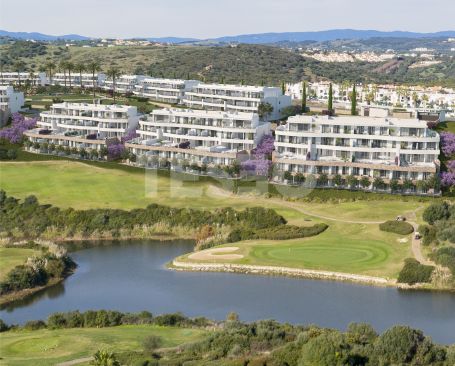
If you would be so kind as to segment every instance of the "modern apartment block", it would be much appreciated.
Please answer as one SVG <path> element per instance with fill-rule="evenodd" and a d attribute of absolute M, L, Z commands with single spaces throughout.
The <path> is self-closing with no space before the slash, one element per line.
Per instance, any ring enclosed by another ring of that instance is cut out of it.
<path fill-rule="evenodd" d="M 399 119 L 393 118 L 308 116 L 300 115 L 289 118 L 287 124 L 277 127 L 276 134 L 274 161 L 279 170 L 314 175 L 327 174 L 329 179 L 338 174 L 344 176 L 352 175 L 358 178 L 367 177 L 372 181 L 379 176 L 386 183 L 393 179 L 401 181 L 408 179 L 413 181 L 424 180 L 439 171 L 439 135 L 428 128 L 426 122 L 415 119 Z"/>
<path fill-rule="evenodd" d="M 93 88 L 93 74 L 89 73 L 81 73 L 83 74 L 76 73 L 71 73 L 71 79 L 68 73 L 64 74 L 65 73 L 55 73 L 50 81 L 51 84 L 54 85 L 69 86 L 71 83 L 71 86 L 76 87 Z M 99 87 L 99 86 L 103 85 L 106 78 L 106 75 L 102 73 L 97 73 L 99 74 L 95 74 L 95 87 Z"/>
<path fill-rule="evenodd" d="M 23 92 L 15 92 L 13 86 L 0 86 L 0 128 L 4 125 L 8 119 L 11 113 L 16 113 L 21 109 L 24 104 L 24 96 Z"/>
<path fill-rule="evenodd" d="M 169 79 L 157 78 L 144 78 L 137 84 L 135 86 L 134 94 L 143 97 L 151 99 L 155 101 L 173 104 L 180 104 L 183 98 L 185 93 L 189 91 L 200 82 L 196 80 Z"/>
<path fill-rule="evenodd" d="M 44 86 L 48 83 L 47 78 L 45 72 L 36 73 L 24 72 L 0 72 L 0 85 L 18 85 L 28 83 L 34 86 Z"/>
<path fill-rule="evenodd" d="M 139 137 L 126 144 L 137 156 L 137 161 L 141 161 L 144 157 L 151 157 L 155 156 L 170 160 L 175 159 L 181 161 L 185 160 L 197 164 L 230 165 L 236 160 L 242 160 L 242 156 L 247 156 L 260 140 L 263 135 L 270 132 L 270 123 L 261 121 L 257 114 L 251 113 L 174 109 L 159 109 L 150 113 L 146 119 L 139 122 L 140 127 L 137 131 Z"/>
<path fill-rule="evenodd" d="M 49 111 L 41 112 L 39 121 L 37 122 L 38 128 L 24 133 L 33 142 L 46 142 L 52 144 L 78 148 L 95 149 L 99 150 L 101 146 L 106 145 L 106 140 L 117 138 L 118 139 L 137 128 L 139 118 L 136 107 L 132 106 L 111 105 L 107 105 L 80 103 L 71 103 L 65 102 L 52 105 Z"/>
<path fill-rule="evenodd" d="M 115 80 L 115 88 L 116 92 L 125 94 L 128 93 L 133 93 L 135 89 L 135 86 L 139 84 L 146 77 L 142 75 L 130 75 L 124 74 L 126 75 L 122 75 Z M 107 77 L 104 81 L 103 86 L 102 84 L 103 89 L 108 90 L 113 90 L 113 82 L 112 78 Z"/>
<path fill-rule="evenodd" d="M 185 105 L 191 108 L 224 111 L 233 111 L 251 113 L 258 113 L 258 108 L 261 103 L 268 103 L 273 107 L 273 111 L 270 115 L 266 116 L 266 120 L 278 120 L 281 116 L 281 110 L 286 107 L 291 105 L 291 97 L 282 94 L 281 89 L 276 87 L 254 86 L 237 85 L 215 84 L 200 83 L 194 87 L 191 91 L 186 92 L 183 101 Z"/>

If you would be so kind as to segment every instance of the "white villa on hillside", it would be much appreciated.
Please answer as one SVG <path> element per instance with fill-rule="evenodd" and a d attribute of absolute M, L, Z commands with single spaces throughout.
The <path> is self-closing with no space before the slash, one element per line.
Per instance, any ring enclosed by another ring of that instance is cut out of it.
<path fill-rule="evenodd" d="M 34 73 L 28 72 L 0 72 L 0 85 L 18 85 L 28 83 L 35 86 L 44 86 L 48 83 L 47 78 L 45 72 Z"/>
<path fill-rule="evenodd" d="M 95 149 L 99 150 L 101 146 L 106 145 L 106 140 L 115 138 L 119 139 L 131 131 L 134 131 L 137 127 L 139 118 L 136 107 L 132 106 L 91 104 L 83 103 L 71 103 L 65 102 L 52 105 L 49 111 L 41 112 L 39 121 L 37 122 L 38 128 L 24 133 L 33 142 L 44 142 L 71 147 L 91 149 Z"/>
<path fill-rule="evenodd" d="M 276 120 L 280 118 L 282 109 L 291 105 L 291 97 L 282 94 L 281 89 L 277 87 L 254 86 L 238 85 L 214 84 L 200 83 L 194 87 L 191 91 L 186 92 L 183 101 L 186 106 L 193 108 L 212 110 L 253 113 L 258 113 L 258 108 L 261 103 L 269 103 L 273 108 L 273 112 L 267 118 L 267 120 Z"/>
<path fill-rule="evenodd" d="M 74 71 L 71 75 L 71 86 L 76 87 L 80 87 L 89 88 L 93 88 L 93 74 L 89 73 L 84 73 L 80 74 Z M 52 76 L 51 85 L 59 85 L 64 86 L 66 81 L 66 86 L 70 86 L 70 78 L 68 73 L 64 74 L 65 73 L 56 73 Z M 95 87 L 103 85 L 105 78 L 106 80 L 106 75 L 102 73 L 97 73 L 99 74 L 95 74 Z"/>
<path fill-rule="evenodd" d="M 276 134 L 274 161 L 279 170 L 314 175 L 327 174 L 329 178 L 338 174 L 344 176 L 352 175 L 360 178 L 364 176 L 373 179 L 379 177 L 386 183 L 392 179 L 403 180 L 408 179 L 414 181 L 425 180 L 439 171 L 439 135 L 428 128 L 426 122 L 415 119 L 406 119 L 363 117 L 322 117 L 301 115 L 288 118 L 287 124 L 277 127 Z"/>
<path fill-rule="evenodd" d="M 241 160 L 240 155 L 247 156 L 250 150 L 254 148 L 263 135 L 270 133 L 270 123 L 261 121 L 257 114 L 251 113 L 173 109 L 161 109 L 152 111 L 147 119 L 139 122 L 140 127 L 136 132 L 141 136 L 125 145 L 137 155 L 139 162 L 142 156 L 150 157 L 155 156 L 168 159 L 186 160 L 199 164 L 214 164 L 227 165 L 231 164 L 236 160 Z"/>
<path fill-rule="evenodd" d="M 173 104 L 177 104 L 181 103 L 185 93 L 189 91 L 200 82 L 196 80 L 171 79 L 155 78 L 143 78 L 135 87 L 134 94 L 143 97 L 151 99 L 155 101 Z"/>
<path fill-rule="evenodd" d="M 122 75 L 115 80 L 115 88 L 116 92 L 125 94 L 126 93 L 133 93 L 135 89 L 136 85 L 138 85 L 146 77 L 142 75 L 130 75 L 124 74 L 126 75 Z M 113 90 L 113 82 L 112 78 L 107 77 L 104 81 L 103 86 L 102 84 L 103 89 L 108 90 Z"/>

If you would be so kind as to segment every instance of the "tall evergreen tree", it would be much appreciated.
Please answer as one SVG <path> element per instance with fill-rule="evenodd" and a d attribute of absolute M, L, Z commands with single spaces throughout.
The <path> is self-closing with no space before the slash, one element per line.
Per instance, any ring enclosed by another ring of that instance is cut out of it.
<path fill-rule="evenodd" d="M 355 83 L 354 82 L 351 98 L 351 115 L 356 115 L 357 98 L 356 87 Z"/>
<path fill-rule="evenodd" d="M 302 113 L 305 113 L 306 111 L 307 94 L 306 87 L 306 82 L 303 82 L 302 85 L 302 106 L 301 104 L 302 109 Z"/>
<path fill-rule="evenodd" d="M 333 92 L 332 83 L 330 83 L 329 87 L 328 104 L 328 109 L 330 113 L 333 109 Z"/>
<path fill-rule="evenodd" d="M 283 96 L 285 94 L 286 90 L 285 84 L 286 83 L 282 82 L 281 89 Z"/>

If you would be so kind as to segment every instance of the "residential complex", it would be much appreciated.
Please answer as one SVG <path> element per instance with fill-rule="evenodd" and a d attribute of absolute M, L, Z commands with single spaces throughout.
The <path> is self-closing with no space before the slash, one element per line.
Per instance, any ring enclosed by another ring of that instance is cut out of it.
<path fill-rule="evenodd" d="M 102 146 L 106 145 L 106 141 L 110 139 L 119 139 L 137 128 L 139 118 L 136 107 L 132 106 L 111 105 L 107 105 L 80 103 L 71 103 L 65 102 L 52 105 L 49 111 L 41 112 L 39 121 L 37 122 L 38 128 L 25 132 L 25 135 L 33 142 L 44 142 L 51 144 L 66 146 L 79 149 L 84 148 L 99 150 Z"/>
<path fill-rule="evenodd" d="M 13 86 L 0 86 L 0 128 L 4 125 L 8 119 L 11 113 L 16 113 L 21 109 L 24 104 L 24 94 L 21 92 L 15 92 Z"/>
<path fill-rule="evenodd" d="M 136 85 L 138 85 L 146 77 L 142 75 L 127 75 L 125 74 L 115 79 L 115 88 L 116 92 L 121 93 L 133 93 L 135 89 Z M 114 87 L 112 78 L 107 77 L 104 82 L 102 87 L 106 90 L 113 90 Z"/>
<path fill-rule="evenodd" d="M 173 104 L 180 104 L 186 92 L 191 91 L 193 87 L 197 85 L 200 81 L 192 80 L 171 79 L 155 78 L 144 78 L 135 85 L 134 94 L 143 97 L 151 99 L 155 101 Z"/>
<path fill-rule="evenodd" d="M 53 85 L 70 86 L 77 87 L 92 88 L 94 83 L 95 78 L 95 88 L 103 85 L 106 78 L 105 74 L 101 73 L 97 73 L 93 78 L 93 74 L 89 73 L 71 73 L 71 79 L 69 73 L 55 73 L 49 81 Z"/>
<path fill-rule="evenodd" d="M 49 83 L 47 79 L 46 73 L 42 72 L 38 73 L 24 72 L 0 72 L 0 85 L 19 85 L 27 83 L 31 85 L 38 86 L 43 86 Z"/>
<path fill-rule="evenodd" d="M 200 83 L 194 87 L 191 91 L 185 93 L 183 103 L 190 108 L 225 111 L 233 111 L 255 113 L 259 112 L 258 108 L 261 103 L 268 103 L 273 107 L 273 111 L 263 119 L 272 120 L 276 120 L 280 118 L 282 109 L 291 105 L 291 97 L 282 94 L 281 89 L 276 87 L 233 85 Z"/>
<path fill-rule="evenodd" d="M 376 178 L 382 178 L 386 183 L 393 179 L 401 181 L 406 179 L 415 181 L 428 179 L 432 175 L 438 172 L 439 166 L 438 158 L 439 154 L 439 135 L 428 128 L 426 122 L 414 119 L 379 118 L 371 117 L 345 117 L 313 116 L 301 115 L 288 118 L 287 124 L 277 127 L 276 134 L 274 161 L 278 170 L 307 175 L 315 175 L 326 174 L 329 178 L 338 174 L 344 176 L 368 177 L 372 181 Z"/>
<path fill-rule="evenodd" d="M 201 164 L 227 165 L 248 156 L 249 152 L 255 147 L 263 135 L 270 133 L 270 123 L 261 121 L 257 114 L 251 113 L 174 109 L 159 109 L 150 113 L 146 119 L 139 122 L 140 127 L 137 131 L 140 137 L 126 144 L 137 156 L 140 162 L 142 157 L 150 157 L 155 156 L 168 159 L 187 160 L 194 163 Z"/>

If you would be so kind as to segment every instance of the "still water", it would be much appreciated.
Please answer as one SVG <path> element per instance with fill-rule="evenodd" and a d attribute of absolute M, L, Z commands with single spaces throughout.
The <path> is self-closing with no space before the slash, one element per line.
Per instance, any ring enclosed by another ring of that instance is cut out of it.
<path fill-rule="evenodd" d="M 422 330 L 436 341 L 442 343 L 455 343 L 455 294 L 441 293 L 400 291 L 392 288 L 379 288 L 339 282 L 236 274 L 179 272 L 165 269 L 165 264 L 175 257 L 192 250 L 192 243 L 181 241 L 163 243 L 150 241 L 134 241 L 82 250 L 70 254 L 78 265 L 76 272 L 62 283 L 38 294 L 27 300 L 0 310 L 0 318 L 9 323 L 20 323 L 33 319 L 44 319 L 51 313 L 59 311 L 98 309 L 111 309 L 125 312 L 146 310 L 157 313 L 181 312 L 190 316 L 202 316 L 221 320 L 231 311 L 237 312 L 242 320 L 274 319 L 284 322 L 318 325 L 343 329 L 351 322 L 369 322 L 380 332 L 395 324 L 405 324 Z"/>

